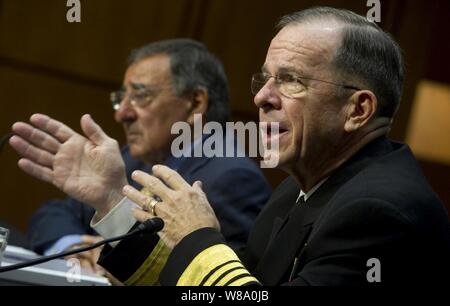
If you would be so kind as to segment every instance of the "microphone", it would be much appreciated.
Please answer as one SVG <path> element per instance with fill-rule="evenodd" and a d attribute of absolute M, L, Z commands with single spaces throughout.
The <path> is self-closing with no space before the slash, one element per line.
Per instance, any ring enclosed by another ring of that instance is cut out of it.
<path fill-rule="evenodd" d="M 100 241 L 92 245 L 71 250 L 71 251 L 62 252 L 57 254 L 47 256 L 43 256 L 36 259 L 24 262 L 3 267 L 0 267 L 0 273 L 22 268 L 30 266 L 35 265 L 55 259 L 63 257 L 90 250 L 107 243 L 116 241 L 124 239 L 141 234 L 153 234 L 161 230 L 164 226 L 164 222 L 160 217 L 156 217 L 147 220 L 140 224 L 132 231 L 126 234 L 114 237 Z"/>

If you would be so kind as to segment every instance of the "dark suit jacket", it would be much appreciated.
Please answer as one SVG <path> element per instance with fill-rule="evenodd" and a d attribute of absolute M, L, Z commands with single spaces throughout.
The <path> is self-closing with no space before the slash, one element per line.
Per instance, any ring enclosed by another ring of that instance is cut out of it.
<path fill-rule="evenodd" d="M 384 137 L 374 141 L 365 147 L 330 176 L 308 200 L 300 205 L 295 203 L 299 193 L 299 188 L 292 178 L 288 178 L 275 191 L 256 221 L 250 234 L 247 248 L 239 255 L 247 270 L 264 285 L 353 285 L 362 286 L 370 284 L 367 277 L 376 276 L 373 263 L 369 260 L 373 258 L 379 261 L 381 284 L 391 285 L 445 283 L 440 281 L 449 276 L 450 244 L 450 227 L 447 212 L 424 178 L 409 148 L 405 145 L 390 142 Z M 161 275 L 161 285 L 174 285 L 195 256 L 209 247 L 224 242 L 220 234 L 211 229 L 204 229 L 192 233 L 183 239 L 172 252 Z"/>
<path fill-rule="evenodd" d="M 368 145 L 330 177 L 303 205 L 295 205 L 300 190 L 292 178 L 287 179 L 274 193 L 268 204 L 257 220 L 250 236 L 248 247 L 244 256 L 246 265 L 264 285 L 276 285 L 289 282 L 296 256 L 298 262 L 291 285 L 368 285 L 366 275 L 372 265 L 366 266 L 371 257 L 380 261 L 381 282 L 385 284 L 426 283 L 436 281 L 449 273 L 450 247 L 450 230 L 448 216 L 443 206 L 424 178 L 415 159 L 407 146 L 390 142 L 384 137 Z"/>
<path fill-rule="evenodd" d="M 183 160 L 178 167 L 178 171 L 190 185 L 197 180 L 203 181 L 203 188 L 220 222 L 223 233 L 229 243 L 235 248 L 240 247 L 246 243 L 249 231 L 257 215 L 270 196 L 270 187 L 256 164 L 248 158 L 211 158 L 201 157 L 197 158 L 191 157 Z M 71 234 L 97 234 L 88 226 L 95 210 L 87 205 L 71 198 L 67 198 L 63 200 L 54 200 L 44 205 L 32 216 L 29 226 L 29 236 L 31 248 L 38 252 L 42 252 L 63 236 Z M 128 181 L 136 187 L 136 183 L 130 178 L 132 172 L 138 169 L 149 172 L 150 167 L 141 162 L 132 159 L 126 147 L 122 152 L 125 163 Z"/>

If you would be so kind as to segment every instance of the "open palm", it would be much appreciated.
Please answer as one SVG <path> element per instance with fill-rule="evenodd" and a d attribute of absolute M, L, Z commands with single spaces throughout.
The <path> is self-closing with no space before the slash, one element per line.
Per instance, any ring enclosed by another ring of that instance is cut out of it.
<path fill-rule="evenodd" d="M 33 125 L 21 122 L 13 124 L 13 130 L 16 135 L 11 138 L 10 143 L 15 150 L 23 157 L 19 162 L 19 166 L 27 173 L 42 180 L 53 184 L 67 194 L 94 207 L 97 211 L 108 210 L 122 198 L 121 189 L 127 182 L 125 174 L 125 168 L 117 142 L 106 135 L 90 116 L 86 115 L 81 118 L 81 126 L 86 137 L 75 132 L 62 123 L 44 115 L 36 114 L 31 117 L 30 121 Z"/>

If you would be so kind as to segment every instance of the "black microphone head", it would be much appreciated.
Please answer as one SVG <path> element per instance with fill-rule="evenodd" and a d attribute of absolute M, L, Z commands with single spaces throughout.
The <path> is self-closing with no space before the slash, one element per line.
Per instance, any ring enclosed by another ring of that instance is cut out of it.
<path fill-rule="evenodd" d="M 4 135 L 3 135 L 1 139 L 0 140 L 0 152 L 2 151 L 3 147 L 14 134 L 12 133 L 8 133 Z"/>
<path fill-rule="evenodd" d="M 144 233 L 155 233 L 161 230 L 164 226 L 164 222 L 161 218 L 157 217 L 155 217 L 145 221 L 137 227 Z"/>

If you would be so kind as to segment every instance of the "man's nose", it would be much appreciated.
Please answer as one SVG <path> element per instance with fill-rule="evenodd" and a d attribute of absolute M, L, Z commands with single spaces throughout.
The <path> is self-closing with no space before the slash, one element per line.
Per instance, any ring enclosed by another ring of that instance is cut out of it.
<path fill-rule="evenodd" d="M 257 107 L 265 110 L 274 109 L 281 109 L 281 97 L 278 91 L 274 80 L 270 79 L 264 85 L 257 93 L 254 98 L 254 102 Z"/>
<path fill-rule="evenodd" d="M 128 98 L 127 97 L 119 103 L 119 107 L 116 111 L 114 115 L 115 120 L 119 123 L 123 123 L 123 122 L 135 120 L 137 116 L 135 108 L 132 106 Z"/>

